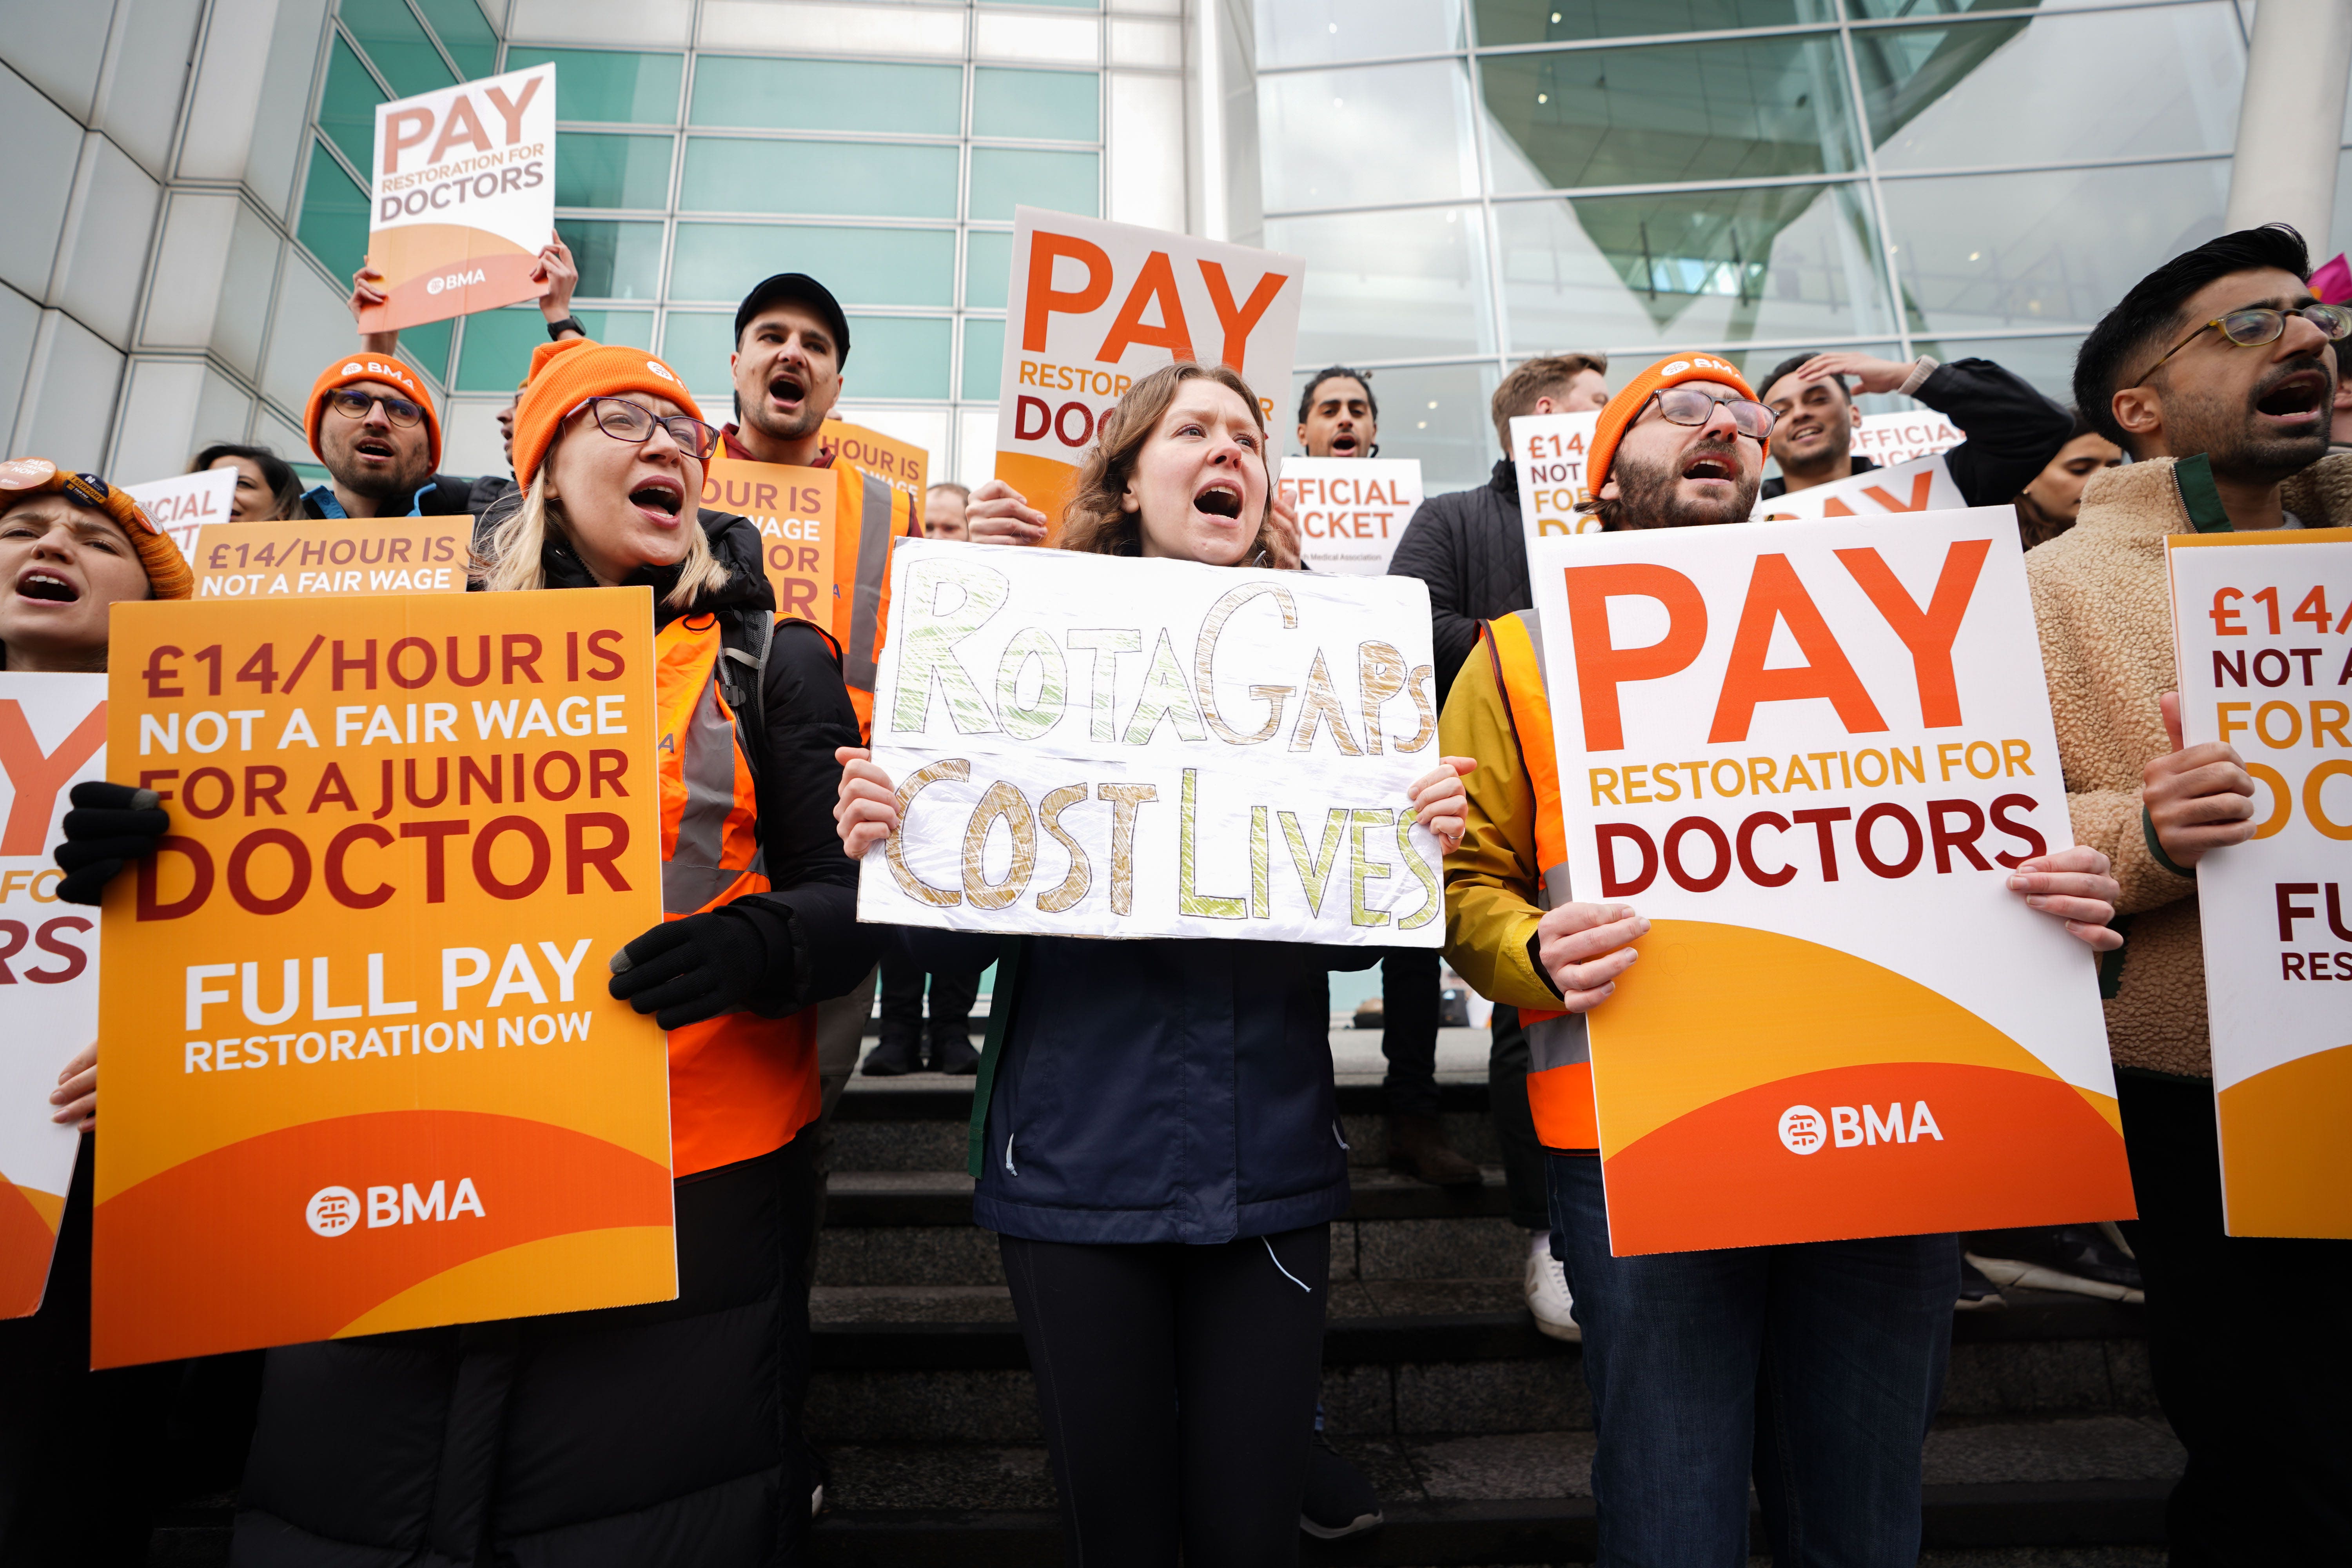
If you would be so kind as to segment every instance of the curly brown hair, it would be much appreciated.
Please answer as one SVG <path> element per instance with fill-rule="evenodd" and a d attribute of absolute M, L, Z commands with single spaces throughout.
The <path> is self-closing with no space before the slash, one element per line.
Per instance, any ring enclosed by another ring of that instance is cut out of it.
<path fill-rule="evenodd" d="M 1271 473 L 1265 469 L 1265 423 L 1261 402 L 1240 374 L 1228 366 L 1177 361 L 1137 381 L 1097 425 L 1097 439 L 1081 466 L 1064 511 L 1059 548 L 1096 553 L 1133 556 L 1141 554 L 1140 514 L 1126 511 L 1121 504 L 1141 450 L 1186 381 L 1207 378 L 1235 393 L 1250 410 L 1260 437 L 1259 460 L 1267 480 L 1266 499 L 1252 549 L 1241 563 L 1248 563 L 1270 553 Z"/>

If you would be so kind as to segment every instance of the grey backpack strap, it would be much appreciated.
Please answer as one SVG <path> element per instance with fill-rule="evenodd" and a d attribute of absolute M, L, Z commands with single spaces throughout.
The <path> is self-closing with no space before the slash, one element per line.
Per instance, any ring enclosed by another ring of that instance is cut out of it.
<path fill-rule="evenodd" d="M 764 784 L 767 763 L 764 670 L 773 634 L 773 620 L 766 612 L 757 610 L 729 617 L 729 631 L 738 635 L 723 636 L 720 654 L 715 671 L 723 696 L 735 715 L 740 747 L 757 787 Z M 750 645 L 749 649 L 734 646 L 739 639 Z"/>

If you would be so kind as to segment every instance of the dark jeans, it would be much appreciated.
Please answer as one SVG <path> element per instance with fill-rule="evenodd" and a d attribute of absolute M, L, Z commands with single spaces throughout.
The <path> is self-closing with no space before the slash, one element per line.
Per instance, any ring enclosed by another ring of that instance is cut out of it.
<path fill-rule="evenodd" d="M 1922 1448 L 1945 1382 L 1958 1268 L 1957 1239 L 1948 1234 L 1612 1258 L 1598 1157 L 1547 1155 L 1556 1254 L 1564 1263 L 1580 1325 L 1599 1442 L 1591 1476 L 1599 1513 L 1599 1563 L 1615 1568 L 1744 1568 L 1748 1559 L 1748 1480 L 1754 1476 L 1776 1568 L 1881 1568 L 1916 1562 L 1921 1544 Z"/>
<path fill-rule="evenodd" d="M 1396 949 L 1386 952 L 1381 961 L 1383 1009 L 1381 1048 L 1387 1066 L 1384 1085 L 1387 1110 L 1391 1115 L 1436 1116 L 1440 1111 L 1433 1064 L 1439 1026 L 1441 953 L 1435 949 Z"/>
<path fill-rule="evenodd" d="M 1530 1047 L 1515 1007 L 1497 1003 L 1492 1016 L 1489 1070 L 1489 1110 L 1500 1146 L 1510 1214 L 1513 1223 L 1530 1232 L 1552 1228 L 1547 1190 L 1546 1156 L 1535 1130 L 1525 1084 L 1531 1064 Z"/>
<path fill-rule="evenodd" d="M 1000 1237 L 1003 1262 L 1029 1352 L 1060 1500 L 1067 1563 L 1075 1568 L 1173 1568 L 1179 1563 L 1234 1568 L 1296 1564 L 1299 1549 L 1299 1517 L 1319 1383 L 1329 1258 L 1329 1226 L 1318 1226 L 1219 1245 L 1078 1245 Z"/>
<path fill-rule="evenodd" d="M 926 971 L 902 960 L 885 958 L 881 965 L 880 1031 L 884 1038 L 902 1037 L 927 1038 L 933 1046 L 946 1040 L 970 1043 L 971 1014 L 977 996 L 978 973 L 933 973 L 929 974 L 929 1022 L 926 1037 L 924 1000 Z"/>
<path fill-rule="evenodd" d="M 2352 1563 L 2352 1242 L 2226 1237 L 2223 1227 L 2212 1083 L 2125 1069 L 2117 1073 L 2121 1110 L 2140 1219 L 2122 1227 L 2140 1262 L 2146 1286 L 2153 1375 L 2158 1401 L 2189 1453 L 2187 1471 L 2171 1494 L 2166 1518 L 2173 1566 Z"/>

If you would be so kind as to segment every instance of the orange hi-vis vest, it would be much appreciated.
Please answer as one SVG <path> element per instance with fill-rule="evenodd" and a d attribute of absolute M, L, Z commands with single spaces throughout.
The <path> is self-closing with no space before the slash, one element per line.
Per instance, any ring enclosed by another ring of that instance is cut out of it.
<path fill-rule="evenodd" d="M 735 717 L 721 695 L 716 675 L 721 647 L 720 619 L 715 616 L 680 617 L 656 637 L 657 775 L 660 786 L 664 915 L 672 921 L 771 887 L 758 839 L 754 777 L 738 745 Z M 673 1174 L 683 1176 L 765 1154 L 782 1146 L 820 1113 L 814 1008 L 778 1020 L 736 1011 L 667 1033 Z"/>
<path fill-rule="evenodd" d="M 1566 836 L 1538 614 L 1532 609 L 1486 624 L 1485 641 L 1534 795 L 1537 860 L 1540 869 L 1539 905 L 1547 910 L 1569 900 Z M 1518 1016 L 1529 1041 L 1531 1067 L 1526 1084 L 1538 1141 L 1547 1150 L 1589 1153 L 1599 1149 L 1589 1037 L 1583 1015 L 1521 1008 Z"/>
<path fill-rule="evenodd" d="M 880 651 L 887 637 L 889 600 L 889 555 L 896 537 L 922 537 L 920 503 L 886 479 L 849 463 L 838 462 L 838 542 L 834 557 L 835 611 L 825 629 L 841 642 L 843 676 L 864 737 L 870 740 L 874 695 Z"/>

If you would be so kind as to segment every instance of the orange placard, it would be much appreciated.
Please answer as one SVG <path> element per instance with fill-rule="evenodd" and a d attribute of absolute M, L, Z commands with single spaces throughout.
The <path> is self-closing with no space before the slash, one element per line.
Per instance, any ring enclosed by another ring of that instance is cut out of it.
<path fill-rule="evenodd" d="M 839 639 L 847 634 L 848 602 L 838 595 L 835 570 L 838 538 L 838 473 L 833 469 L 757 463 L 719 457 L 707 466 L 701 502 L 705 508 L 747 516 L 760 530 L 764 571 L 775 593 L 778 613 L 814 621 Z"/>
<path fill-rule="evenodd" d="M 843 462 L 881 479 L 914 499 L 916 517 L 920 518 L 927 487 L 928 453 L 921 447 L 861 426 L 836 419 L 827 419 L 820 431 L 820 451 L 830 460 Z"/>
<path fill-rule="evenodd" d="M 375 520 L 306 519 L 269 522 L 207 524 L 199 531 L 191 561 L 195 570 L 194 599 L 278 599 L 417 594 L 463 594 L 474 521 L 468 515 Z"/>
<path fill-rule="evenodd" d="M 662 918 L 650 590 L 373 598 L 341 605 L 136 603 L 112 611 L 109 776 L 161 791 L 173 823 L 160 853 L 108 889 L 100 1014 L 107 1119 L 96 1181 L 91 1361 L 99 1367 L 356 1334 L 674 1298 L 667 1054 L 662 1032 L 606 992 L 609 956 Z"/>

